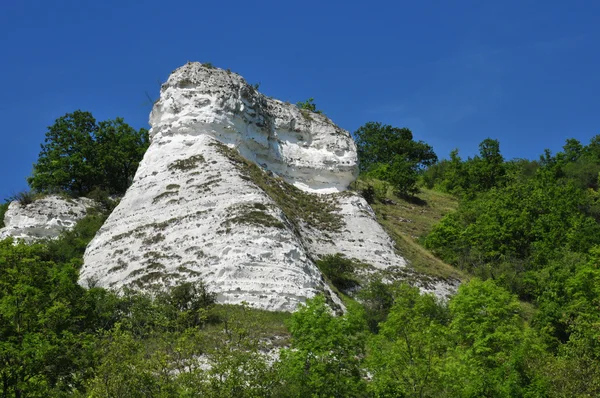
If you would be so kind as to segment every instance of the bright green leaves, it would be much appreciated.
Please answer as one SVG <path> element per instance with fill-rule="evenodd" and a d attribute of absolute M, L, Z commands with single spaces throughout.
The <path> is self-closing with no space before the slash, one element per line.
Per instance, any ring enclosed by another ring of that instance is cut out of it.
<path fill-rule="evenodd" d="M 432 295 L 421 295 L 417 288 L 404 285 L 395 290 L 395 302 L 386 321 L 380 325 L 380 332 L 369 339 L 366 364 L 373 377 L 368 387 L 375 397 L 488 396 L 516 397 L 542 391 L 545 387 L 538 373 L 543 357 L 543 349 L 534 333 L 523 324 L 519 304 L 515 297 L 489 280 L 485 282 L 475 279 L 463 285 L 447 305 L 439 301 Z"/>
<path fill-rule="evenodd" d="M 446 325 L 449 319 L 447 308 L 430 295 L 420 295 L 418 288 L 401 285 L 396 292 L 396 300 L 386 321 L 382 323 L 379 334 L 370 338 L 367 365 L 374 378 L 369 386 L 376 397 L 435 396 L 440 389 L 440 367 L 449 345 L 448 332 Z"/>
<path fill-rule="evenodd" d="M 91 113 L 77 110 L 56 120 L 55 124 L 49 127 L 36 164 L 34 164 L 33 175 L 27 180 L 34 190 L 44 192 L 65 192 L 81 195 L 87 194 L 96 188 L 104 190 L 112 194 L 123 194 L 131 182 L 140 161 L 149 144 L 147 131 L 143 129 L 137 131 L 125 123 L 121 118 L 97 123 Z"/>
<path fill-rule="evenodd" d="M 317 296 L 298 309 L 293 315 L 290 324 L 292 339 L 291 348 L 282 350 L 279 367 L 282 384 L 283 396 L 298 397 L 352 397 L 363 396 L 366 386 L 363 378 L 364 374 L 361 365 L 361 359 L 364 354 L 364 342 L 366 327 L 362 313 L 359 308 L 352 307 L 344 316 L 338 317 L 334 316 L 326 304 L 324 296 Z"/>
<path fill-rule="evenodd" d="M 360 170 L 370 176 L 390 183 L 397 194 L 404 195 L 412 195 L 418 191 L 416 185 L 418 172 L 422 167 L 432 165 L 437 161 L 437 157 L 433 151 L 432 147 L 421 141 L 414 141 L 412 133 L 408 128 L 398 128 L 376 122 L 369 122 L 362 126 L 354 133 L 360 165 Z"/>

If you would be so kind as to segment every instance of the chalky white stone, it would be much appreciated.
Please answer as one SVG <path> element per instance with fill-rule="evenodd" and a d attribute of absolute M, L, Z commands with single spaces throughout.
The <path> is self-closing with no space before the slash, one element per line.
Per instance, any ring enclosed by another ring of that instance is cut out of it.
<path fill-rule="evenodd" d="M 344 191 L 358 174 L 356 147 L 348 132 L 336 126 L 324 115 L 301 110 L 297 107 L 262 95 L 236 74 L 197 63 L 189 63 L 174 71 L 161 89 L 161 94 L 150 115 L 151 144 L 138 169 L 132 185 L 86 250 L 80 281 L 116 289 L 126 286 L 143 289 L 155 284 L 165 286 L 201 279 L 216 293 L 220 303 L 247 303 L 255 307 L 269 310 L 292 311 L 302 302 L 320 292 L 326 292 L 337 303 L 342 304 L 327 286 L 314 261 L 324 254 L 340 253 L 384 269 L 390 266 L 404 267 L 407 263 L 396 252 L 392 241 L 375 219 L 373 211 L 359 195 Z M 235 148 L 243 157 L 259 165 L 265 173 L 278 177 L 313 195 L 326 195 L 336 202 L 343 225 L 338 231 L 325 231 L 298 220 L 289 220 L 275 200 L 241 170 L 239 165 L 219 149 L 219 143 Z M 260 221 L 252 221 L 248 215 L 259 215 Z"/>
<path fill-rule="evenodd" d="M 25 205 L 17 201 L 11 202 L 4 216 L 5 227 L 0 230 L 0 240 L 10 237 L 23 240 L 29 243 L 41 239 L 52 239 L 57 237 L 62 231 L 70 229 L 87 214 L 88 209 L 96 206 L 96 202 L 87 198 L 72 199 L 54 195 L 49 195 Z"/>

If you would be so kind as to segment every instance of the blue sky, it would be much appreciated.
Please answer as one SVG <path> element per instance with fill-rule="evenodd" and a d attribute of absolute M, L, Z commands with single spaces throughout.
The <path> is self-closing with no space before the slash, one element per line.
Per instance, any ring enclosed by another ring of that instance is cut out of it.
<path fill-rule="evenodd" d="M 120 116 L 135 128 L 146 127 L 150 106 L 145 93 L 156 99 L 160 85 L 174 69 L 188 61 L 210 62 L 241 74 L 251 83 L 260 83 L 260 92 L 293 103 L 313 96 L 318 107 L 343 128 L 353 131 L 369 120 L 412 129 L 416 138 L 430 143 L 441 158 L 457 147 L 463 157 L 475 155 L 479 142 L 488 137 L 499 139 L 504 157 L 537 158 L 544 148 L 559 151 L 566 138 L 574 137 L 585 143 L 600 131 L 600 1 L 319 1 L 173 1 L 4 1 L 0 10 L 0 35 L 2 90 L 0 97 L 0 200 L 26 188 L 26 179 L 37 156 L 47 128 L 58 117 L 78 109 L 90 111 L 99 121 Z"/>

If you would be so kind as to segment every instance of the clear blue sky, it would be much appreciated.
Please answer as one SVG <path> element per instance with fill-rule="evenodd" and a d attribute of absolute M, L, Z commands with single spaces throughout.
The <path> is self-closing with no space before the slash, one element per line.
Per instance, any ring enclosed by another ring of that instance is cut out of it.
<path fill-rule="evenodd" d="M 486 137 L 499 138 L 504 157 L 537 158 L 544 148 L 559 151 L 566 138 L 575 137 L 586 144 L 594 134 L 600 134 L 600 1 L 316 1 L 134 1 L 22 1 L 5 1 L 0 8 L 0 35 L 2 90 L 0 97 L 0 200 L 24 188 L 47 128 L 56 118 L 78 109 L 90 111 L 99 121 L 120 116 L 135 127 L 146 127 L 150 106 L 145 93 L 156 99 L 160 85 L 172 70 L 188 61 L 208 62 L 238 72 L 251 83 L 259 82 L 262 93 L 293 103 L 313 96 L 318 107 L 344 129 L 352 131 L 370 120 L 412 129 L 416 138 L 430 143 L 441 158 L 457 147 L 463 157 L 475 155 L 478 143 Z"/>

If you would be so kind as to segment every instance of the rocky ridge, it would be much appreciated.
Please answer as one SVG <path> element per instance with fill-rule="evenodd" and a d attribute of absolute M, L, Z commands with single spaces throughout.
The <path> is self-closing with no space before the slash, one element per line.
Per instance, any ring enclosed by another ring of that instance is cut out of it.
<path fill-rule="evenodd" d="M 29 242 L 41 239 L 50 239 L 58 237 L 61 232 L 72 228 L 86 215 L 89 209 L 97 206 L 96 202 L 87 198 L 66 198 L 56 195 L 49 195 L 26 204 L 22 204 L 18 201 L 12 201 L 4 216 L 5 227 L 0 229 L 0 240 L 11 237 Z"/>
<path fill-rule="evenodd" d="M 337 127 L 326 117 L 262 95 L 237 74 L 197 63 L 189 63 L 174 71 L 161 89 L 161 95 L 151 114 L 151 144 L 138 169 L 132 185 L 86 250 L 81 276 L 81 284 L 93 283 L 115 289 L 123 287 L 146 288 L 202 279 L 216 292 L 220 303 L 246 303 L 262 309 L 293 311 L 298 304 L 320 292 L 324 292 L 340 304 L 315 265 L 315 260 L 326 254 L 340 253 L 368 264 L 373 271 L 405 267 L 406 262 L 396 251 L 391 240 L 377 222 L 371 209 L 363 198 L 345 190 L 358 174 L 356 149 L 348 132 Z"/>

